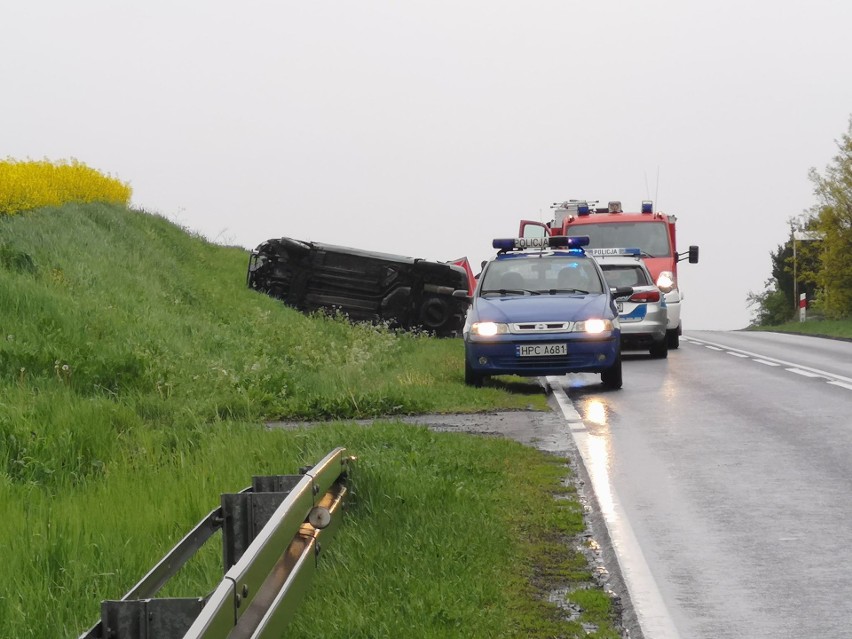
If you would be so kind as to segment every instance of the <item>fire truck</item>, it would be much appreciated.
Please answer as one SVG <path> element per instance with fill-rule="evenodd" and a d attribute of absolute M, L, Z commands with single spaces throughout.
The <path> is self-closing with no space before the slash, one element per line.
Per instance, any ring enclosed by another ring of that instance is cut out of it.
<path fill-rule="evenodd" d="M 655 211 L 651 200 L 642 201 L 640 212 L 624 212 L 620 201 L 609 201 L 607 208 L 597 208 L 595 201 L 571 200 L 552 205 L 553 219 L 548 223 L 526 220 L 520 222 L 519 237 L 572 236 L 588 236 L 590 240 L 586 253 L 605 255 L 615 250 L 628 247 L 640 249 L 642 258 L 654 279 L 657 286 L 665 295 L 668 313 L 666 337 L 670 349 L 677 348 L 682 331 L 681 304 L 684 296 L 678 285 L 677 263 L 686 259 L 691 264 L 698 263 L 699 247 L 694 245 L 684 252 L 678 254 L 676 240 L 676 216 Z"/>

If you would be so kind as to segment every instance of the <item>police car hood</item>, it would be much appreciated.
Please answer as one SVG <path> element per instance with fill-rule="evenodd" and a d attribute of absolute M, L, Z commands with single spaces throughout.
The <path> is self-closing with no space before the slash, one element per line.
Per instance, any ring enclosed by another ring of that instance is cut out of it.
<path fill-rule="evenodd" d="M 602 294 L 576 295 L 555 294 L 555 295 L 542 294 L 534 296 L 507 295 L 507 296 L 482 297 L 477 300 L 476 308 L 479 321 L 491 321 L 505 323 L 563 321 L 578 321 L 593 318 L 604 318 L 612 316 L 612 311 L 608 309 L 608 297 Z"/>

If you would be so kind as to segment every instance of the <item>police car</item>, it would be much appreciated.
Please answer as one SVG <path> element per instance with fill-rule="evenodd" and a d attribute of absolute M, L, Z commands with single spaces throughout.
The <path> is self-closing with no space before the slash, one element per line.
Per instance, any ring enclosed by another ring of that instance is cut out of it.
<path fill-rule="evenodd" d="M 588 237 L 558 237 L 505 239 L 493 240 L 498 255 L 485 265 L 479 279 L 463 330 L 465 349 L 465 383 L 478 387 L 489 376 L 513 374 L 523 376 L 558 375 L 574 372 L 600 373 L 602 384 L 615 389 L 622 387 L 622 366 L 620 354 L 621 330 L 614 298 L 632 294 L 632 288 L 624 287 L 611 291 L 597 262 L 581 248 L 588 244 Z"/>
<path fill-rule="evenodd" d="M 588 251 L 598 262 L 610 287 L 630 286 L 634 293 L 616 299 L 621 327 L 622 348 L 648 350 L 653 358 L 667 358 L 669 346 L 666 338 L 667 322 L 667 309 L 665 296 L 654 283 L 651 275 L 641 257 L 641 251 L 637 248 L 625 248 L 621 249 L 592 249 Z"/>

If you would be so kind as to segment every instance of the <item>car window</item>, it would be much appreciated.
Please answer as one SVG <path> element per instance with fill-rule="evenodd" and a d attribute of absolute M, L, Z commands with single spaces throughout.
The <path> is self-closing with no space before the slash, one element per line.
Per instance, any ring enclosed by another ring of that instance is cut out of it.
<path fill-rule="evenodd" d="M 645 271 L 638 265 L 602 265 L 602 269 L 607 282 L 610 287 L 635 286 L 646 286 L 651 284 Z"/>
<path fill-rule="evenodd" d="M 582 257 L 551 256 L 547 257 L 513 258 L 495 261 L 488 264 L 482 276 L 481 291 L 522 290 L 542 293 L 553 291 L 582 291 L 590 293 L 603 293 L 603 283 L 591 259 Z"/>

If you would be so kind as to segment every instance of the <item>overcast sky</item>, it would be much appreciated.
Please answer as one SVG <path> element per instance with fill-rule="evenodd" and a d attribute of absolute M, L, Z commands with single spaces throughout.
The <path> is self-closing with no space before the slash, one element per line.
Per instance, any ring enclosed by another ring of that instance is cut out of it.
<path fill-rule="evenodd" d="M 677 214 L 679 249 L 700 245 L 699 265 L 680 264 L 684 329 L 738 329 L 749 324 L 746 297 L 770 276 L 770 253 L 789 236 L 787 220 L 815 204 L 808 168 L 825 169 L 852 114 L 852 3 L 847 0 L 569 1 L 362 0 L 355 2 L 30 0 L 4 3 L 0 11 L 0 157 L 59 160 L 73 158 L 131 184 L 135 207 L 161 214 L 214 241 L 252 248 L 268 238 L 284 236 L 439 260 L 468 256 L 475 264 L 491 255 L 491 238 L 516 235 L 520 218 L 548 220 L 550 203 L 574 198 L 622 201 L 628 210 L 650 197 L 661 211 Z"/>

